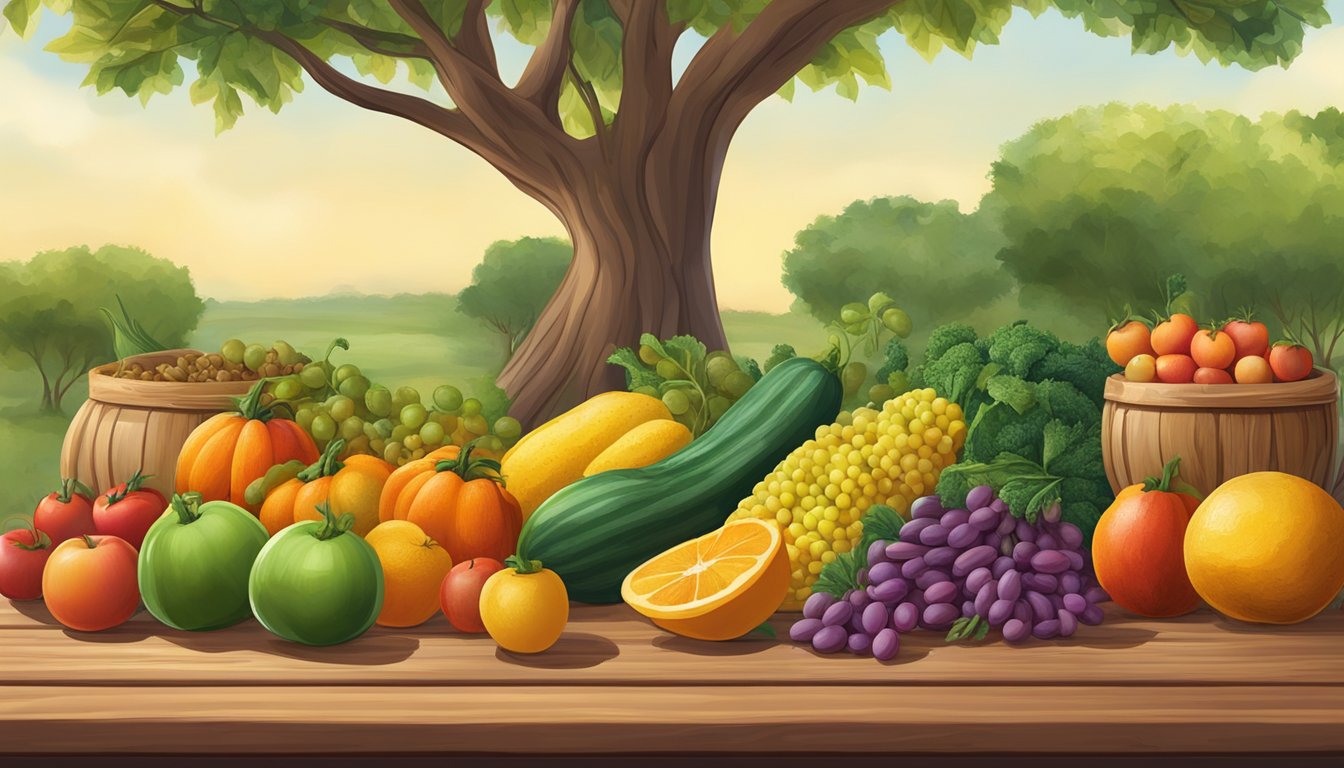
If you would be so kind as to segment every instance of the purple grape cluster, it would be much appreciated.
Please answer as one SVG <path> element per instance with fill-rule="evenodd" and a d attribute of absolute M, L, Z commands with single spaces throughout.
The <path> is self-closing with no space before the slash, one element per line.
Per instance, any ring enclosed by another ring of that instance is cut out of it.
<path fill-rule="evenodd" d="M 869 653 L 883 661 L 898 654 L 901 635 L 917 628 L 938 631 L 967 628 L 999 629 L 1008 643 L 1072 636 L 1080 623 L 1098 625 L 1104 616 L 1098 604 L 1110 599 L 1097 583 L 1082 545 L 1084 536 L 1078 527 L 1061 521 L 1058 504 L 1047 509 L 1034 525 L 1012 515 L 990 486 L 978 486 L 969 492 L 965 509 L 944 509 L 938 496 L 922 496 L 911 505 L 911 520 L 901 527 L 898 542 L 874 541 L 867 550 L 867 566 L 858 572 L 859 589 L 849 590 L 842 599 L 820 591 L 810 596 L 804 604 L 803 617 L 789 629 L 794 642 L 810 642 L 816 651 L 829 654 L 845 649 L 858 654 Z"/>

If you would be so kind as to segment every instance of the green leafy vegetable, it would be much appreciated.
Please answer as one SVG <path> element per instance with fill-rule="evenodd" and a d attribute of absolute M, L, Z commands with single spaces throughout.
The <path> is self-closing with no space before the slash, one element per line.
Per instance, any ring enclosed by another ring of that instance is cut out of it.
<path fill-rule="evenodd" d="M 113 349 L 118 358 L 123 360 L 129 357 L 164 350 L 169 348 L 152 337 L 148 332 L 135 318 L 130 315 L 121 297 L 117 294 L 116 298 L 120 312 L 120 318 L 104 307 L 99 308 L 108 321 L 113 331 Z"/>
<path fill-rule="evenodd" d="M 859 571 L 867 566 L 867 551 L 873 542 L 880 540 L 892 542 L 899 541 L 899 530 L 905 522 L 893 508 L 883 505 L 872 505 L 867 511 L 863 519 L 863 533 L 859 546 L 837 556 L 832 562 L 825 565 L 812 588 L 814 592 L 824 592 L 841 598 L 847 591 L 861 588 L 858 577 Z"/>

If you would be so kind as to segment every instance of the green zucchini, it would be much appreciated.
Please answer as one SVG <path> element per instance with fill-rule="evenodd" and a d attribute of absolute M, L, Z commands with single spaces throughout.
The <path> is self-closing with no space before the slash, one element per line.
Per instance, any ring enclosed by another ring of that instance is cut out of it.
<path fill-rule="evenodd" d="M 581 480 L 555 493 L 534 512 L 521 531 L 517 551 L 521 560 L 537 559 L 563 579 L 571 599 L 588 603 L 620 602 L 620 586 L 627 573 L 659 552 L 720 527 L 742 499 L 795 448 L 814 436 L 818 425 L 832 423 L 841 405 L 842 387 L 837 375 L 810 358 L 793 358 L 778 365 L 760 379 L 709 431 L 682 450 L 648 467 L 607 471 Z"/>

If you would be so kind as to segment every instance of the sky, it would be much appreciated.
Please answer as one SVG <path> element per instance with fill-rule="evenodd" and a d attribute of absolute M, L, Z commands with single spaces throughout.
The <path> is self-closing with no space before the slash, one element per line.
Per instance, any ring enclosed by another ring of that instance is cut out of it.
<path fill-rule="evenodd" d="M 339 290 L 385 293 L 461 290 L 490 242 L 565 233 L 558 221 L 465 149 L 408 122 L 349 106 L 312 84 L 277 116 L 251 105 L 235 129 L 216 137 L 211 109 L 191 106 L 185 88 L 142 104 L 117 92 L 100 97 L 80 84 L 87 70 L 41 49 L 70 22 L 47 15 L 34 38 L 25 42 L 6 29 L 0 39 L 0 259 L 27 259 L 38 251 L 75 245 L 131 244 L 190 267 L 200 294 L 222 300 L 319 295 Z M 988 189 L 987 173 L 1001 146 L 1041 120 L 1103 102 L 1189 103 L 1257 116 L 1266 111 L 1344 107 L 1344 0 L 1328 0 L 1333 25 L 1309 33 L 1303 55 L 1288 68 L 1248 72 L 1173 54 L 1131 55 L 1127 39 L 1098 39 L 1052 11 L 1036 20 L 1019 11 L 995 46 L 978 47 L 971 61 L 946 52 L 929 64 L 892 33 L 881 40 L 893 88 L 862 90 L 857 102 L 800 87 L 792 104 L 773 96 L 742 125 L 727 156 L 712 237 L 717 290 L 723 308 L 786 311 L 792 297 L 779 282 L 780 260 L 798 230 L 857 199 L 904 194 L 927 200 L 952 199 L 969 211 Z M 501 40 L 501 69 L 506 81 L 518 77 L 531 49 Z M 688 37 L 677 49 L 681 66 L 693 55 L 697 41 Z"/>

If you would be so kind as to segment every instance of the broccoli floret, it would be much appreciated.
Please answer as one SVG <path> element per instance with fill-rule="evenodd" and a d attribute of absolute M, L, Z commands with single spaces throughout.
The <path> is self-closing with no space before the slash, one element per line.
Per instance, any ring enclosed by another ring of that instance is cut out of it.
<path fill-rule="evenodd" d="M 755 359 L 744 356 L 736 356 L 735 359 L 741 369 L 753 378 L 754 381 L 759 381 L 764 373 Z"/>
<path fill-rule="evenodd" d="M 1056 418 L 1067 424 L 1080 424 L 1088 426 L 1100 423 L 1101 414 L 1100 407 L 1069 382 L 1046 380 L 1036 384 L 1036 395 L 1038 406 L 1046 411 L 1048 418 Z"/>
<path fill-rule="evenodd" d="M 941 357 L 952 348 L 963 343 L 974 343 L 978 340 L 976 330 L 969 325 L 957 323 L 949 323 L 934 329 L 930 334 L 926 344 L 925 353 L 926 364 Z"/>
<path fill-rule="evenodd" d="M 1007 404 L 1001 402 L 984 406 L 977 415 L 974 429 L 970 430 L 964 448 L 964 458 L 969 461 L 989 463 L 1003 453 L 1011 453 L 1038 463 L 1042 460 L 1042 436 L 1045 425 L 1052 417 L 1042 408 L 1036 407 L 1020 415 Z"/>
<path fill-rule="evenodd" d="M 786 344 L 776 344 L 773 348 L 770 355 L 763 364 L 763 370 L 768 373 L 772 368 L 786 360 L 797 356 L 795 349 L 792 345 Z"/>
<path fill-rule="evenodd" d="M 1065 341 L 1057 349 L 1049 353 L 1031 368 L 1031 376 L 1033 380 L 1053 379 L 1070 383 L 1100 407 L 1103 403 L 1104 384 L 1109 376 L 1122 370 L 1109 357 L 1100 341 L 1094 338 L 1082 347 Z"/>
<path fill-rule="evenodd" d="M 984 365 L 984 361 L 979 352 L 972 343 L 962 342 L 948 349 L 942 354 L 926 362 L 921 371 L 922 386 L 932 387 L 939 395 L 957 403 L 966 411 L 971 400 L 977 392 L 976 384 Z"/>
<path fill-rule="evenodd" d="M 940 473 L 935 492 L 944 507 L 950 509 L 964 507 L 967 496 L 974 485 L 963 473 L 948 469 Z"/>
<path fill-rule="evenodd" d="M 886 382 L 892 372 L 905 371 L 909 365 L 909 355 L 906 346 L 899 337 L 893 337 L 886 345 L 884 350 L 885 362 L 877 371 L 876 377 L 879 382 Z"/>
<path fill-rule="evenodd" d="M 1025 378 L 1030 377 L 1033 366 L 1059 347 L 1060 341 L 1052 334 L 1021 322 L 999 328 L 989 338 L 988 356 L 990 361 L 999 365 L 1002 372 Z"/>
<path fill-rule="evenodd" d="M 1107 481 L 1101 454 L 1101 431 L 1099 423 L 1066 425 L 1055 419 L 1046 426 L 1044 445 L 1044 467 L 1053 475 Z"/>

